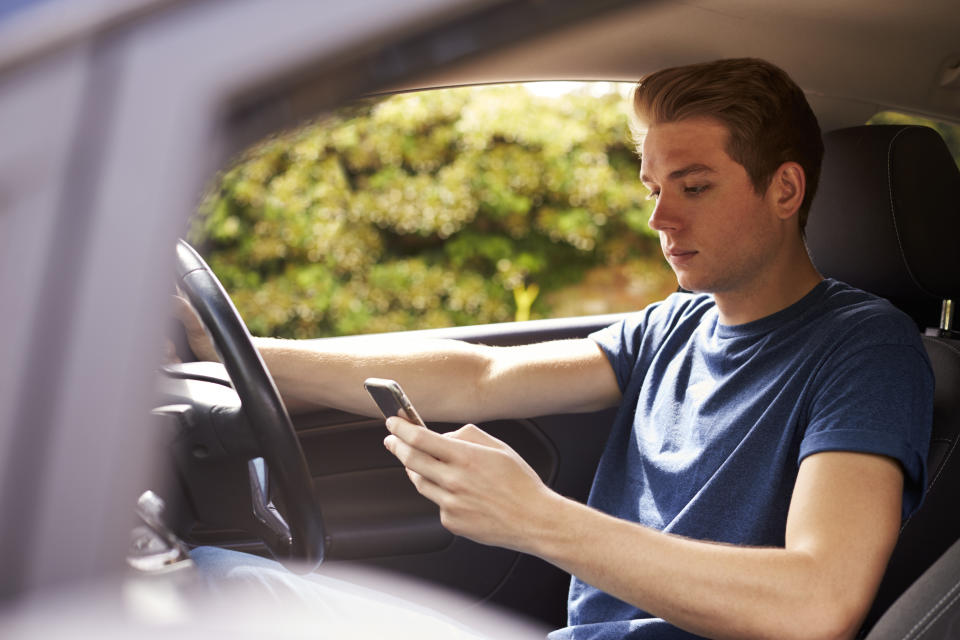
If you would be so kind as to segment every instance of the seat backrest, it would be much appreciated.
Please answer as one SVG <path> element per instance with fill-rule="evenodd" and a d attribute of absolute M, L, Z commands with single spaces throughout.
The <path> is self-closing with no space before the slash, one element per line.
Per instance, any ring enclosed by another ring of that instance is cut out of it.
<path fill-rule="evenodd" d="M 960 541 L 953 544 L 886 612 L 866 636 L 866 640 L 952 640 L 960 636 Z"/>
<path fill-rule="evenodd" d="M 864 627 L 868 629 L 900 596 L 929 567 L 960 537 L 960 452 L 958 448 L 958 433 L 960 429 L 960 341 L 940 338 L 924 337 L 924 342 L 934 370 L 936 382 L 933 430 L 928 458 L 928 487 L 922 507 L 905 523 Z"/>
<path fill-rule="evenodd" d="M 918 330 L 939 325 L 942 300 L 960 300 L 960 172 L 939 134 L 927 127 L 890 125 L 853 127 L 824 135 L 825 153 L 820 184 L 807 227 L 807 244 L 813 262 L 821 273 L 887 298 L 917 321 Z M 934 371 L 935 385 L 933 436 L 928 456 L 928 484 L 923 506 L 905 523 L 864 629 L 869 629 L 877 619 L 931 565 L 960 537 L 960 450 L 960 341 L 941 330 L 923 338 Z"/>

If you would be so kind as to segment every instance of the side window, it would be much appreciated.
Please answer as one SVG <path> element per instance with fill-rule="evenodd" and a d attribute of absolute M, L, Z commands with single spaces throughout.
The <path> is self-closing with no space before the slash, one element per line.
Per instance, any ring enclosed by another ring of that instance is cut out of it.
<path fill-rule="evenodd" d="M 677 284 L 661 257 L 656 236 L 646 227 L 651 206 L 638 179 L 639 163 L 631 142 L 627 118 L 629 87 L 612 83 L 543 83 L 447 89 L 366 100 L 342 109 L 329 118 L 260 142 L 220 175 L 199 208 L 189 237 L 210 262 L 254 334 L 307 338 L 635 310 L 670 293 Z"/>

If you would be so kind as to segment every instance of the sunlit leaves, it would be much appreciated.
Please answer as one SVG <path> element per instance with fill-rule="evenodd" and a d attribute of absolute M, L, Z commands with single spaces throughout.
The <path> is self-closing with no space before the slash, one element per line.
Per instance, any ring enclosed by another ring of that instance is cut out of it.
<path fill-rule="evenodd" d="M 645 222 L 650 213 L 629 138 L 624 93 L 611 84 L 606 92 L 581 91 L 558 97 L 535 95 L 518 86 L 467 88 L 401 95 L 351 105 L 329 119 L 261 142 L 223 175 L 201 206 L 190 237 L 202 246 L 254 333 L 308 337 L 512 320 L 520 292 L 541 292 L 520 297 L 533 318 L 550 313 L 551 293 L 581 281 L 588 271 L 645 260 L 658 252 Z"/>

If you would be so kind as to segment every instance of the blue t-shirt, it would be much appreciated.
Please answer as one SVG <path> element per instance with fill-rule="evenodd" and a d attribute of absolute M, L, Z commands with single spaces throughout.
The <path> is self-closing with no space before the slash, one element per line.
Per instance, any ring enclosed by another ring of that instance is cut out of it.
<path fill-rule="evenodd" d="M 696 539 L 751 546 L 783 546 L 787 513 L 800 462 L 808 455 L 833 449 L 886 455 L 900 461 L 905 477 L 903 516 L 909 515 L 921 503 L 932 416 L 933 376 L 915 324 L 886 301 L 837 281 L 825 280 L 794 305 L 760 320 L 737 326 L 721 325 L 712 295 L 679 293 L 591 336 L 607 354 L 624 397 L 598 468 L 588 503 L 601 511 L 657 529 Z M 696 638 L 575 578 L 570 587 L 567 628 L 553 632 L 550 638 Z"/>

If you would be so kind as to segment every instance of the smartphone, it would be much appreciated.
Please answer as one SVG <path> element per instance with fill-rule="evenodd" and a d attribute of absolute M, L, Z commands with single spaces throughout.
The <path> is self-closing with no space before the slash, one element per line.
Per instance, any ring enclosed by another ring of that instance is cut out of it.
<path fill-rule="evenodd" d="M 426 426 L 416 410 L 398 383 L 394 380 L 377 378 L 368 378 L 364 383 L 364 387 L 379 407 L 385 418 L 396 416 L 402 417 L 421 426 Z"/>

